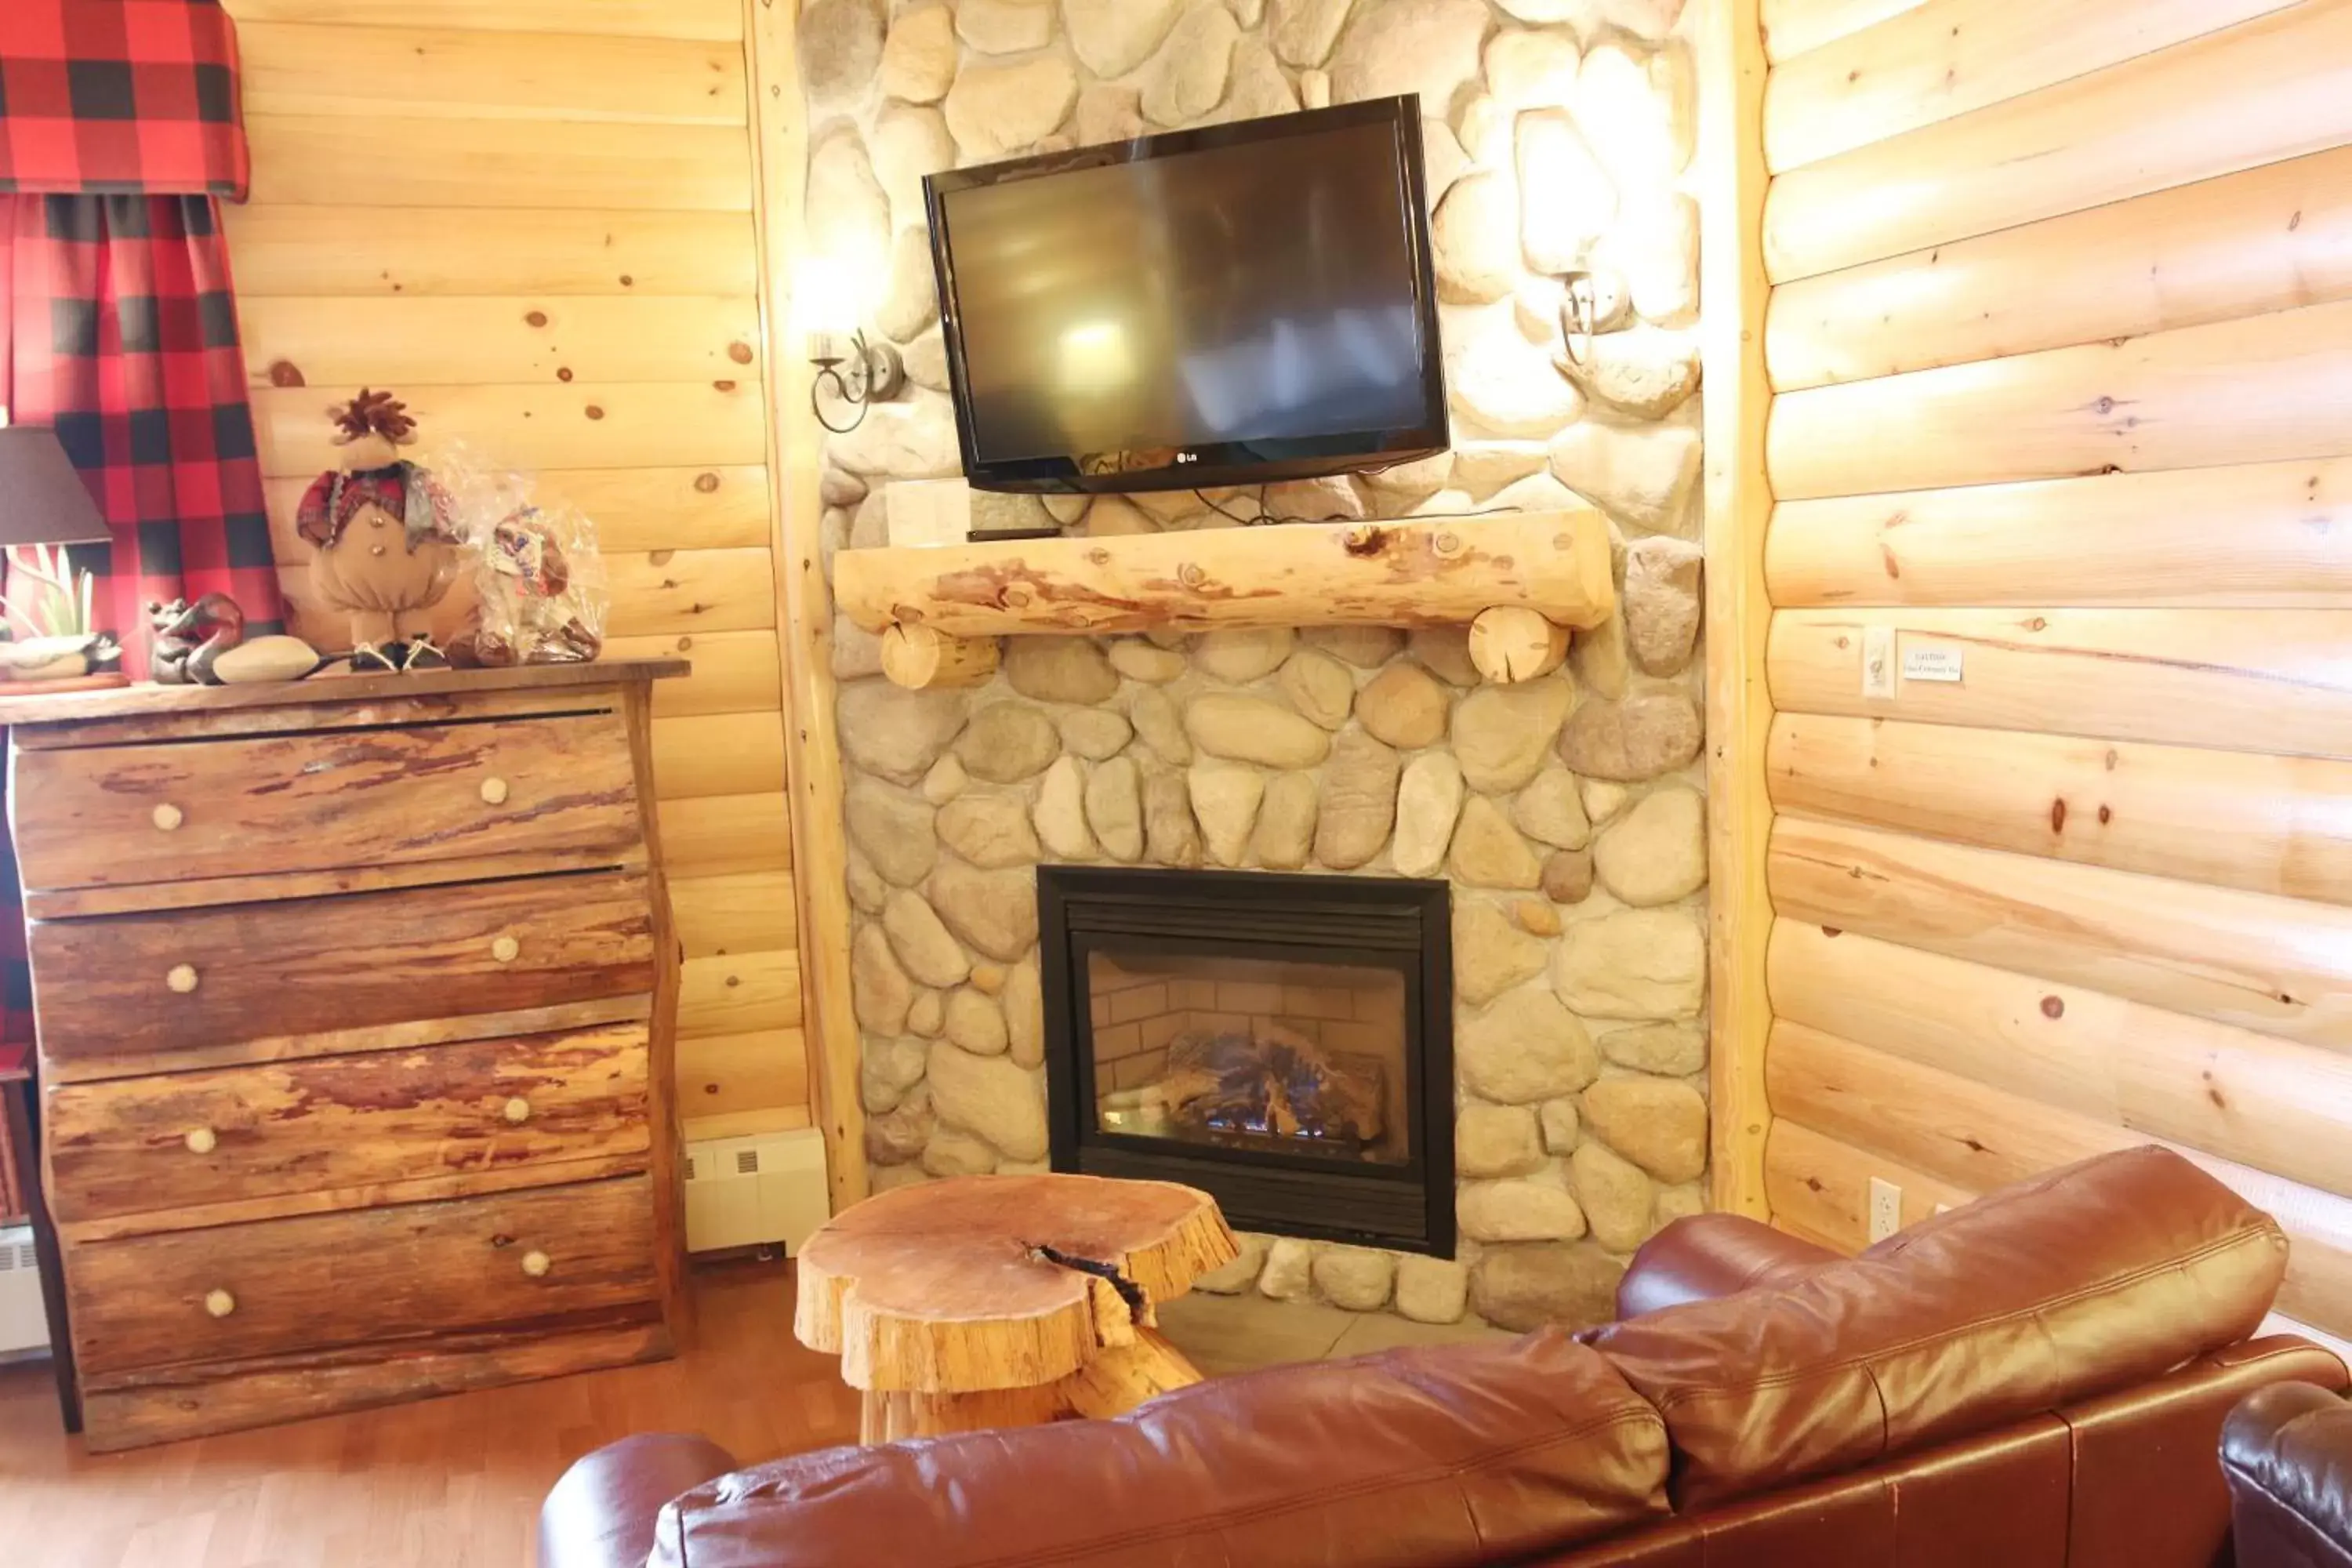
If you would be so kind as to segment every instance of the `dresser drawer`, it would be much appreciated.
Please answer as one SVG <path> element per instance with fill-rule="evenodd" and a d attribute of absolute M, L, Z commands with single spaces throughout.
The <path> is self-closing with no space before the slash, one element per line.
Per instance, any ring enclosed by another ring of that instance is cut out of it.
<path fill-rule="evenodd" d="M 102 1070 L 101 1058 L 135 1058 L 259 1040 L 282 1041 L 281 1056 L 347 1049 L 356 1033 L 427 1020 L 511 1012 L 651 992 L 657 969 L 650 887 L 644 873 L 616 871 L 532 878 L 177 911 L 36 921 L 27 938 L 44 1059 Z"/>
<path fill-rule="evenodd" d="M 631 849 L 639 841 L 640 825 L 625 720 L 613 713 L 16 752 L 10 792 L 21 873 L 27 890 L 104 888 L 449 860 L 507 853 Z"/>
<path fill-rule="evenodd" d="M 66 1222 L 491 1170 L 529 1163 L 641 1152 L 648 1150 L 646 1025 L 626 1024 L 583 1031 L 57 1087 L 46 1100 L 53 1213 Z"/>
<path fill-rule="evenodd" d="M 84 1374 L 423 1337 L 653 1301 L 656 1297 L 653 1196 L 648 1178 L 637 1176 L 452 1201 L 274 1220 L 68 1247 L 68 1294 L 76 1348 Z"/>

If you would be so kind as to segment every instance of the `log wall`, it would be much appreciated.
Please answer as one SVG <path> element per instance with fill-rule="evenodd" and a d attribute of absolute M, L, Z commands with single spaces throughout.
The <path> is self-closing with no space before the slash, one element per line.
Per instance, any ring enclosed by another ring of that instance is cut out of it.
<path fill-rule="evenodd" d="M 340 0 L 227 0 L 239 31 L 255 167 L 252 203 L 228 211 L 231 254 L 276 542 L 299 631 L 324 647 L 347 645 L 347 628 L 314 604 L 292 511 L 305 483 L 331 460 L 325 406 L 366 384 L 395 388 L 420 419 L 424 458 L 458 441 L 485 459 L 531 470 L 595 522 L 613 592 L 607 646 L 616 655 L 684 654 L 694 674 L 656 688 L 654 731 L 659 815 L 684 955 L 677 1096 L 691 1137 L 804 1127 L 810 1100 L 787 801 L 784 709 L 748 64 L 740 0 L 429 0 L 372 9 Z"/>
<path fill-rule="evenodd" d="M 1765 459 L 1776 506 L 1764 547 L 1772 803 L 1765 1187 L 1779 1224 L 1843 1247 L 1864 1242 L 1870 1178 L 1900 1183 L 1906 1218 L 2089 1153 L 2153 1140 L 2173 1145 L 2284 1220 L 2295 1242 L 2283 1310 L 2324 1331 L 2352 1335 L 2352 4 L 2345 0 L 1768 0 L 1763 258 L 1773 285 L 1764 343 L 1773 399 Z"/>

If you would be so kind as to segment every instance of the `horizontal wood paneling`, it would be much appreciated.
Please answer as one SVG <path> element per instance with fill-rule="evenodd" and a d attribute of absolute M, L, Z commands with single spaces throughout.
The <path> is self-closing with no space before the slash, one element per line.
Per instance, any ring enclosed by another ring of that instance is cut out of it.
<path fill-rule="evenodd" d="M 239 26 L 268 22 L 323 24 L 352 28 L 475 28 L 504 32 L 598 34 L 634 38 L 740 39 L 743 10 L 737 0 L 406 0 L 390 8 L 375 0 L 228 0 L 228 8 Z"/>
<path fill-rule="evenodd" d="M 2286 6 L 2292 0 L 2136 0 L 2131 4 L 2053 6 L 2048 0 L 1934 0 L 1879 25 L 1832 42 L 1773 70 L 1765 94 L 1763 135 L 1768 164 L 1776 174 L 2033 91 Z"/>
<path fill-rule="evenodd" d="M 681 1041 L 695 1037 L 800 1029 L 801 1000 L 797 954 L 789 949 L 687 960 L 681 967 L 677 1028 Z"/>
<path fill-rule="evenodd" d="M 457 386 L 407 384 L 397 389 L 414 415 L 442 441 L 458 438 L 508 464 L 528 468 L 646 468 L 687 465 L 746 466 L 763 461 L 765 444 L 759 383 L 749 379 L 726 391 L 707 383 L 545 385 L 516 384 Z M 266 388 L 251 394 L 265 473 L 276 477 L 313 477 L 335 460 L 324 409 L 335 395 L 310 388 Z"/>
<path fill-rule="evenodd" d="M 1766 205 L 1764 243 L 1768 272 L 1777 284 L 2336 146 L 2352 140 L 2352 8 L 2339 0 L 2305 0 L 2273 16 L 1792 171 L 1773 182 Z"/>
<path fill-rule="evenodd" d="M 339 25 L 247 21 L 237 26 L 243 110 L 248 115 L 310 115 L 377 118 L 389 107 L 404 117 L 452 116 L 465 118 L 732 125 L 745 124 L 744 56 L 740 43 L 555 33 L 516 34 L 415 26 L 374 26 L 362 32 Z M 383 21 L 415 23 L 403 7 L 385 7 Z"/>
<path fill-rule="evenodd" d="M 745 871 L 791 869 L 793 850 L 786 804 L 781 794 L 756 793 L 733 796 L 664 798 L 657 816 L 668 872 L 675 878 L 726 874 Z"/>
<path fill-rule="evenodd" d="M 758 1136 L 808 1129 L 812 1121 L 811 1105 L 804 1102 L 782 1106 L 772 1106 L 749 1111 L 686 1117 L 683 1121 L 683 1139 L 689 1143 L 709 1140 Z"/>
<path fill-rule="evenodd" d="M 1761 0 L 1759 9 L 1768 59 L 1777 64 L 1916 8 L 1926 0 Z"/>
<path fill-rule="evenodd" d="M 795 945 L 795 911 L 790 875 L 783 871 L 761 871 L 717 876 L 674 878 L 669 884 L 676 931 L 685 954 L 688 959 L 789 948 Z"/>
<path fill-rule="evenodd" d="M 1902 607 L 1867 610 L 1790 610 L 1774 616 L 1767 664 L 1778 710 L 1852 715 L 2305 755 L 2352 757 L 2352 610 L 1979 609 Z M 1962 658 L 1963 679 L 1952 682 L 1895 679 L 1894 698 L 1864 697 L 1864 646 L 1873 628 L 1892 629 L 1899 660 L 1916 649 L 1941 649 Z"/>
<path fill-rule="evenodd" d="M 663 801 L 705 795 L 736 795 L 784 790 L 783 730 L 772 714 L 727 714 L 656 719 L 651 728 L 657 795 Z"/>
<path fill-rule="evenodd" d="M 1767 448 L 1775 495 L 1789 500 L 2091 474 L 2329 458 L 2352 453 L 2352 381 L 2342 369 L 2352 351 L 2352 300 L 2238 321 L 2215 322 L 2113 343 L 2084 345 L 1787 394 L 1775 399 Z"/>
<path fill-rule="evenodd" d="M 615 637 L 772 629 L 775 618 L 769 552 L 762 549 L 604 553 L 598 558 L 609 597 L 604 630 Z M 322 648 L 349 647 L 343 616 L 318 602 L 307 562 L 302 567 L 281 569 L 280 585 L 302 635 Z M 471 603 L 470 584 L 461 584 L 435 617 L 437 626 L 451 627 L 464 623 L 463 608 Z M 290 527 L 274 523 L 273 534 L 292 532 Z M 280 559 L 291 558 L 281 544 Z"/>
<path fill-rule="evenodd" d="M 609 606 L 603 626 L 608 655 L 680 654 L 695 668 L 653 690 L 656 787 L 678 935 L 686 955 L 679 1107 L 701 1135 L 808 1124 L 788 814 L 759 253 L 742 0 L 417 0 L 390 8 L 347 0 L 226 0 L 242 33 L 255 197 L 226 217 L 276 549 L 301 633 L 328 647 L 347 639 L 344 616 L 310 605 L 310 551 L 291 527 L 302 489 L 335 459 L 325 409 L 362 385 L 391 386 L 420 421 L 415 457 L 429 465 L 503 465 L 528 478 L 537 504 L 574 508 L 592 525 Z M 473 605 L 467 580 L 435 613 L 436 634 L 456 635 Z"/>
<path fill-rule="evenodd" d="M 802 1030 L 796 1027 L 731 1035 L 684 1037 L 678 1042 L 677 1069 L 679 1108 L 689 1124 L 703 1118 L 754 1114 L 775 1106 L 804 1106 L 808 1097 L 806 1048 Z"/>
<path fill-rule="evenodd" d="M 777 711 L 780 704 L 781 682 L 777 634 L 771 630 L 606 637 L 603 658 L 613 658 L 677 657 L 689 660 L 693 668 L 688 677 L 662 681 L 654 688 L 653 712 L 662 718 L 705 714 Z"/>
<path fill-rule="evenodd" d="M 556 206 L 749 213 L 751 207 L 750 142 L 741 127 L 434 119 L 381 111 L 371 117 L 248 114 L 247 123 L 253 156 L 252 198 L 257 204 L 331 205 L 363 200 L 371 208 Z"/>
<path fill-rule="evenodd" d="M 1782 714 L 1774 723 L 1767 771 L 1775 805 L 1782 812 L 1863 823 L 1985 847 L 2296 898 L 2352 903 L 2352 765 L 2333 762 L 1850 718 Z"/>
<path fill-rule="evenodd" d="M 1833 936 L 1807 922 L 1783 920 L 1775 923 L 1768 965 L 1775 1016 L 2097 1121 L 2168 1139 L 2339 1194 L 2352 1194 L 2352 1057 L 1847 932 Z"/>
<path fill-rule="evenodd" d="M 2352 908 L 2209 887 L 1969 847 L 1855 826 L 1790 816 L 1775 822 L 1769 864 L 1773 905 L 1782 917 L 1832 927 L 2310 1044 L 2352 1052 Z"/>
<path fill-rule="evenodd" d="M 600 546 L 612 552 L 766 547 L 771 540 L 768 472 L 761 465 L 710 465 L 688 468 L 657 466 L 623 468 L 538 471 L 534 477 L 539 495 L 577 507 L 593 521 Z"/>
<path fill-rule="evenodd" d="M 749 212 L 627 211 L 521 205 L 505 209 L 410 207 L 390 222 L 371 207 L 351 204 L 355 194 L 346 188 L 331 205 L 226 205 L 225 215 L 241 309 L 261 299 L 541 295 L 659 295 L 740 297 L 757 289 L 755 237 Z"/>
<path fill-rule="evenodd" d="M 760 467 L 709 467 L 680 468 L 658 468 L 597 470 L 535 470 L 527 476 L 540 505 L 569 504 L 586 516 L 601 551 L 618 552 L 688 549 L 765 548 L 769 542 L 767 472 Z M 307 570 L 310 553 L 294 529 L 300 497 L 317 475 L 299 472 L 265 483 L 275 545 L 279 564 Z M 440 456 L 428 442 L 418 448 L 428 466 Z M 501 455 L 474 451 L 476 462 L 502 460 Z"/>
<path fill-rule="evenodd" d="M 1767 326 L 1767 357 L 1775 389 L 1789 391 L 2266 313 L 2352 296 L 2352 150 L 2337 149 L 1794 282 L 1773 291 Z"/>
<path fill-rule="evenodd" d="M 1874 1176 L 1895 1183 L 1901 1189 L 1900 1219 L 1906 1226 L 1931 1216 L 1940 1205 L 1959 1205 L 1975 1194 L 1846 1144 L 1776 1112 L 1768 1134 L 1765 1159 L 1766 1187 L 1776 1222 L 1812 1241 L 1851 1254 L 1869 1245 L 1869 1181 Z"/>
<path fill-rule="evenodd" d="M 244 303 L 240 320 L 250 379 L 258 386 L 303 384 L 335 390 L 369 381 L 437 384 L 721 380 L 757 383 L 760 323 L 756 299 L 673 296 L 590 297 L 551 295 L 489 298 L 259 298 Z"/>
<path fill-rule="evenodd" d="M 2071 1114 L 1964 1077 L 1926 1067 L 1799 1025 L 1783 1022 L 1774 1028 L 1767 1078 L 1774 1111 L 1875 1159 L 1893 1161 L 1964 1192 L 1978 1194 L 2030 1178 L 2050 1168 L 2150 1141 L 2122 1127 Z M 2352 1332 L 2352 1201 L 2238 1164 L 2173 1145 L 2242 1197 L 2278 1217 L 2292 1239 L 2288 1277 L 2278 1309 L 2334 1333 Z"/>
<path fill-rule="evenodd" d="M 2126 604 L 2249 607 L 2352 606 L 2352 462 L 2336 459 L 2095 477 L 1785 502 L 1775 509 L 1766 548 L 1766 573 L 1773 601 L 1781 607 Z"/>
<path fill-rule="evenodd" d="M 775 626 L 776 611 L 771 555 L 767 549 L 670 550 L 610 554 L 604 559 L 614 605 L 606 627 L 615 637 L 770 629 Z"/>

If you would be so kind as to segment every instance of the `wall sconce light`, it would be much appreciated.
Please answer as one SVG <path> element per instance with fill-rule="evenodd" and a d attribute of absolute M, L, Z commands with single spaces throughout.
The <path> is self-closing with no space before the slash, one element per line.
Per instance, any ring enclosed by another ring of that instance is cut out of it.
<path fill-rule="evenodd" d="M 811 393 L 812 407 L 821 426 L 835 434 L 845 434 L 858 427 L 872 403 L 892 399 L 904 388 L 904 363 L 898 349 L 886 340 L 869 340 L 861 329 L 845 337 L 835 332 L 813 332 L 809 339 L 809 358 L 818 370 Z M 856 410 L 845 424 L 835 425 L 826 415 L 824 391 L 829 385 L 835 401 Z"/>
<path fill-rule="evenodd" d="M 866 318 L 882 263 L 867 258 L 866 265 L 847 257 L 818 256 L 803 260 L 793 280 L 794 315 L 817 373 L 811 388 L 812 410 L 827 431 L 844 435 L 860 426 L 870 405 L 895 397 L 905 386 L 904 364 L 897 348 L 885 340 L 868 339 L 859 323 Z M 826 412 L 827 402 L 846 405 L 853 412 L 845 424 L 835 424 Z"/>

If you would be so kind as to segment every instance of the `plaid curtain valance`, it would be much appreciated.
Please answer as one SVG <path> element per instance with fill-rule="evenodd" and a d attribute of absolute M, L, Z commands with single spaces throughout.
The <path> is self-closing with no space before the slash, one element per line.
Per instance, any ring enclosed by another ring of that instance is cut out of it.
<path fill-rule="evenodd" d="M 0 0 L 0 192 L 36 195 L 209 195 L 242 200 L 249 182 L 249 155 L 239 115 L 236 41 L 232 23 L 216 0 Z"/>

